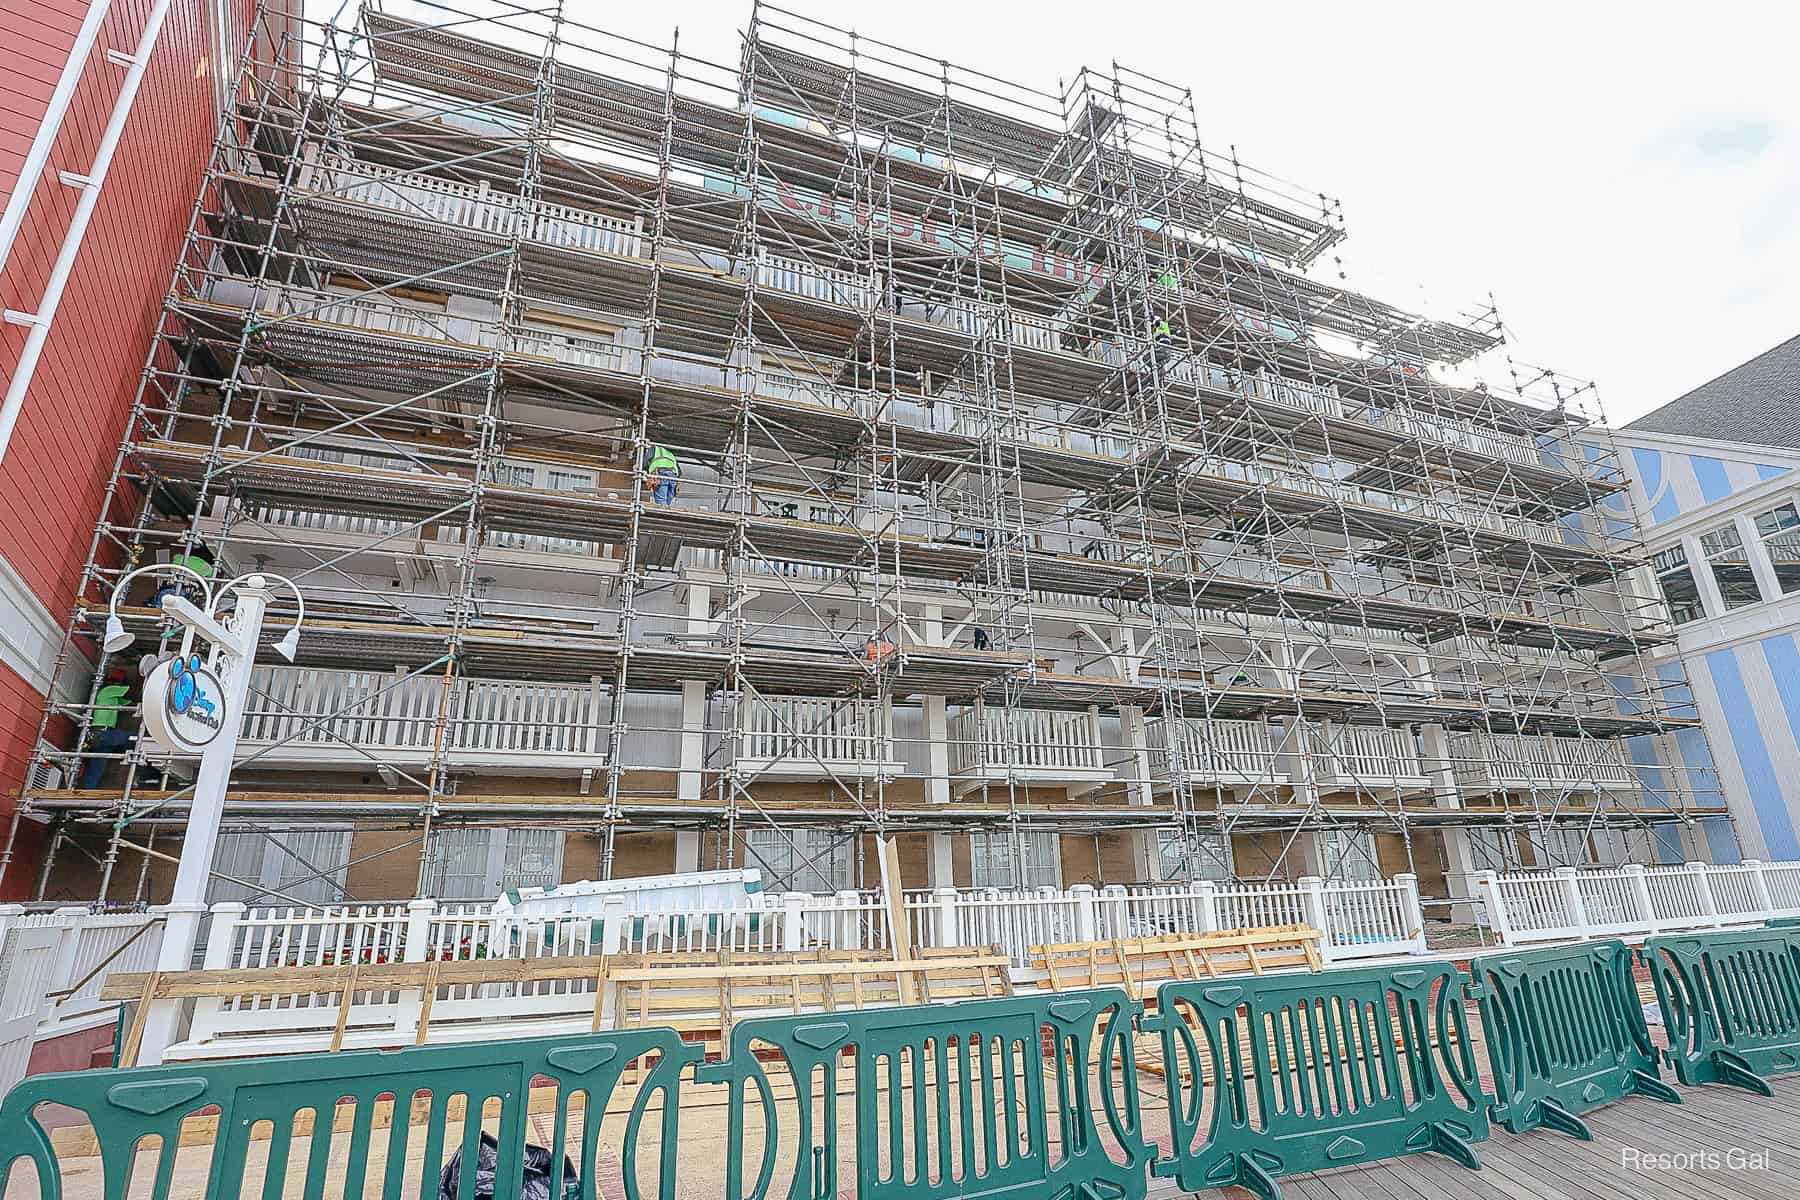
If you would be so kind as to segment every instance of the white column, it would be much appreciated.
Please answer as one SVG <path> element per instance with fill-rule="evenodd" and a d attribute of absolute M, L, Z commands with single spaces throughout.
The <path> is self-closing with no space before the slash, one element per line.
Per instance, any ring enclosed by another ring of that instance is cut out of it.
<path fill-rule="evenodd" d="M 926 696 L 924 702 L 925 736 L 929 777 L 925 782 L 925 798 L 929 804 L 947 804 L 951 801 L 949 741 L 946 699 L 941 696 Z M 939 831 L 928 833 L 928 884 L 934 888 L 954 887 L 953 834 Z M 927 608 L 927 638 L 941 635 L 941 623 L 930 616 L 937 609 Z M 935 624 L 937 635 L 932 633 Z"/>
<path fill-rule="evenodd" d="M 225 800 L 236 755 L 241 719 L 270 592 L 262 576 L 252 575 L 236 590 L 237 610 L 227 625 L 247 654 L 239 656 L 220 650 L 217 667 L 221 687 L 224 727 L 202 753 L 196 779 L 156 967 L 158 971 L 189 970 L 201 923 Z M 182 1005 L 180 1000 L 153 1001 L 145 1024 L 138 1062 L 147 1065 L 161 1062 L 164 1051 L 176 1040 Z"/>
<path fill-rule="evenodd" d="M 1459 810 L 1464 806 L 1456 779 L 1448 731 L 1441 725 L 1421 726 L 1420 737 L 1426 772 L 1438 809 Z M 1450 897 L 1471 897 L 1475 895 L 1474 874 L 1480 869 L 1468 829 L 1461 826 L 1441 826 L 1440 831 L 1446 859 L 1445 887 Z M 1449 915 L 1452 922 L 1469 923 L 1474 921 L 1473 904 L 1459 903 L 1450 908 Z"/>
<path fill-rule="evenodd" d="M 681 693 L 682 698 L 677 799 L 696 802 L 701 796 L 706 743 L 706 685 L 704 681 L 683 681 Z M 703 637 L 711 630 L 711 586 L 689 582 L 686 595 L 685 632 L 691 638 Z M 675 834 L 673 870 L 677 873 L 697 872 L 700 866 L 701 834 L 697 831 L 680 831 Z M 725 730 L 724 736 L 733 737 L 733 731 Z"/>

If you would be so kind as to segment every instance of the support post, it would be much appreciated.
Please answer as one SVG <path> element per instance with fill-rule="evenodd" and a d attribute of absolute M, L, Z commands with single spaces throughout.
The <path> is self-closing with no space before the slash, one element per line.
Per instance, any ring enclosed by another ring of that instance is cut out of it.
<path fill-rule="evenodd" d="M 222 902 L 211 907 L 212 920 L 202 962 L 203 970 L 231 969 L 238 930 L 247 906 L 237 902 Z M 195 999 L 189 1034 L 192 1040 L 203 1043 L 215 1035 L 224 1000 L 217 998 Z"/>
<path fill-rule="evenodd" d="M 1592 935 L 1589 929 L 1585 906 L 1581 893 L 1577 871 L 1572 866 L 1555 867 L 1555 872 L 1563 898 L 1569 924 L 1581 941 L 1589 940 Z"/>
<path fill-rule="evenodd" d="M 406 926 L 404 930 L 401 961 L 405 963 L 425 963 L 431 947 L 430 924 L 437 907 L 437 900 L 416 898 L 408 901 Z M 408 1044 L 416 1036 L 423 1009 L 424 994 L 422 989 L 401 992 L 395 1018 L 395 1034 L 402 1044 Z"/>
<path fill-rule="evenodd" d="M 1407 954 L 1422 954 L 1426 952 L 1426 942 L 1424 934 L 1424 920 L 1416 873 L 1402 873 L 1393 877 L 1393 882 L 1401 888 L 1400 905 L 1401 913 L 1405 926 L 1404 932 L 1407 940 Z"/>
<path fill-rule="evenodd" d="M 960 894 L 955 887 L 940 886 L 933 889 L 935 946 L 940 947 L 952 947 L 961 945 L 959 911 Z"/>
<path fill-rule="evenodd" d="M 810 897 L 807 893 L 787 892 L 781 896 L 781 947 L 784 952 L 798 952 L 806 948 L 805 906 Z"/>
<path fill-rule="evenodd" d="M 1643 923 L 1647 932 L 1653 934 L 1659 931 L 1660 923 L 1655 910 L 1653 900 L 1649 890 L 1644 865 L 1635 863 L 1625 865 L 1624 871 L 1628 878 L 1633 896 L 1634 903 L 1643 917 Z"/>
<path fill-rule="evenodd" d="M 1328 964 L 1334 959 L 1334 948 L 1332 932 L 1329 926 L 1324 894 L 1324 881 L 1320 876 L 1308 875 L 1299 879 L 1297 884 L 1302 894 L 1302 909 L 1306 923 L 1321 932 L 1320 949 L 1321 962 Z"/>
<path fill-rule="evenodd" d="M 1745 859 L 1741 865 L 1747 869 L 1757 903 L 1759 912 L 1765 916 L 1775 915 L 1775 909 L 1762 861 L 1753 859 Z"/>
<path fill-rule="evenodd" d="M 1498 875 L 1494 870 L 1484 869 L 1475 872 L 1472 878 L 1473 892 L 1486 924 L 1501 945 L 1514 945 L 1514 932 L 1511 926 Z"/>
<path fill-rule="evenodd" d="M 1077 941 L 1089 942 L 1098 940 L 1098 923 L 1096 909 L 1096 897 L 1094 888 L 1087 884 L 1077 884 L 1070 888 L 1069 893 L 1075 909 L 1075 932 Z"/>
<path fill-rule="evenodd" d="M 1719 915 L 1706 864 L 1699 862 L 1688 862 L 1685 868 L 1694 875 L 1696 895 L 1701 912 L 1709 926 L 1717 929 L 1723 923 Z"/>
<path fill-rule="evenodd" d="M 175 971 L 189 968 L 206 906 L 205 899 L 213 865 L 226 794 L 234 764 L 243 712 L 270 592 L 264 577 L 252 574 L 236 592 L 238 604 L 229 629 L 244 654 L 235 654 L 221 644 L 218 664 L 222 698 L 223 727 L 202 753 L 193 793 L 156 970 Z M 163 1053 L 176 1039 L 181 1007 L 179 1000 L 152 1001 L 137 1061 L 144 1064 L 160 1063 Z"/>

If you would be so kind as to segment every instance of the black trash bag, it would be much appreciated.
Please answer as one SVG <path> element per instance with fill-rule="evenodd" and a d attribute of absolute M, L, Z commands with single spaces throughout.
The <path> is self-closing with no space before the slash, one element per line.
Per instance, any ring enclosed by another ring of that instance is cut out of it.
<path fill-rule="evenodd" d="M 551 1184 L 551 1151 L 542 1147 L 528 1143 L 524 1148 L 524 1171 L 518 1200 L 567 1200 L 580 1194 L 579 1182 L 572 1164 L 565 1154 L 562 1159 L 563 1184 L 560 1196 L 553 1195 Z M 499 1146 L 495 1138 L 483 1131 L 480 1137 L 475 1179 L 475 1200 L 495 1200 L 496 1178 Z M 462 1149 L 460 1145 L 441 1172 L 438 1200 L 457 1200 L 462 1176 Z"/>

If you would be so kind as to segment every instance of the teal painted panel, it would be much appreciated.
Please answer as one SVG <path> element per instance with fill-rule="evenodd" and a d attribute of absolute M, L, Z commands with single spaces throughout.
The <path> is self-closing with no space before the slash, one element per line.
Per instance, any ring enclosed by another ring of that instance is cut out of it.
<path fill-rule="evenodd" d="M 1471 960 L 1471 993 L 1477 1000 L 1496 1094 L 1492 1117 L 1516 1134 L 1545 1125 L 1589 1141 L 1592 1136 L 1576 1114 L 1636 1092 L 1678 1104 L 1681 1097 L 1658 1078 L 1657 1061 L 1632 978 L 1632 953 L 1621 941 L 1610 941 L 1521 952 L 1483 955 Z"/>
<path fill-rule="evenodd" d="M 1481 1090 L 1464 1014 L 1464 975 L 1449 964 L 1435 962 L 1163 985 L 1158 1012 L 1141 1023 L 1162 1035 L 1172 1148 L 1152 1168 L 1189 1191 L 1236 1185 L 1273 1200 L 1280 1176 L 1428 1151 L 1441 1152 L 1474 1169 L 1480 1165 L 1471 1145 L 1489 1136 L 1488 1097 Z"/>
<path fill-rule="evenodd" d="M 1779 927 L 1648 938 L 1640 954 L 1652 973 L 1670 1044 L 1665 1052 L 1682 1084 L 1725 1082 L 1770 1095 L 1764 1075 L 1800 1070 L 1800 927 Z"/>
<path fill-rule="evenodd" d="M 747 1020 L 734 1027 L 727 1060 L 700 1068 L 699 1079 L 730 1085 L 725 1196 L 750 1200 L 809 1200 L 852 1194 L 860 1200 L 942 1200 L 1001 1196 L 1133 1200 L 1146 1194 L 1149 1151 L 1142 1134 L 1131 1027 L 1142 1007 L 1117 988 L 1084 992 Z"/>
<path fill-rule="evenodd" d="M 408 1145 L 423 1137 L 427 1199 L 435 1194 L 439 1169 L 456 1145 L 446 1146 L 452 1100 L 462 1096 L 468 1112 L 498 1102 L 496 1195 L 517 1197 L 524 1172 L 524 1146 L 533 1139 L 527 1120 L 528 1088 L 540 1077 L 557 1085 L 552 1144 L 566 1145 L 572 1133 L 581 1146 L 580 1191 L 558 1200 L 596 1200 L 600 1115 L 626 1068 L 641 1060 L 642 1076 L 626 1117 L 621 1155 L 630 1171 L 651 1102 L 675 1112 L 683 1073 L 702 1056 L 700 1047 L 683 1044 L 675 1031 L 663 1028 L 555 1038 L 504 1040 L 483 1044 L 294 1055 L 122 1069 L 102 1069 L 27 1077 L 0 1104 L 0 1181 L 21 1157 L 33 1161 L 46 1200 L 60 1200 L 60 1177 L 47 1133 L 32 1111 L 46 1100 L 78 1110 L 90 1121 L 100 1146 L 102 1200 L 170 1200 L 174 1155 L 165 1154 L 149 1187 L 130 1177 L 138 1139 L 153 1135 L 172 1147 L 185 1117 L 217 1105 L 219 1132 L 208 1178 L 208 1200 L 233 1200 L 246 1185 L 266 1200 L 281 1198 L 298 1125 L 328 1128 L 342 1100 L 354 1103 L 354 1119 L 332 1141 L 346 1146 L 351 1178 L 363 1177 L 370 1155 L 376 1103 L 384 1097 L 429 1108 L 423 1123 L 394 1122 L 384 1139 L 387 1168 L 383 1182 L 361 1188 L 361 1200 L 414 1200 L 402 1177 Z M 459 1135 L 463 1154 L 458 1196 L 474 1197 L 480 1122 L 462 1122 Z M 678 1124 L 669 1118 L 656 1136 L 663 1195 L 674 1195 Z M 314 1200 L 322 1191 L 329 1154 L 310 1152 L 302 1187 L 285 1187 L 286 1194 Z M 244 1180 L 258 1122 L 273 1124 L 259 1186 Z M 571 1099 L 579 1094 L 587 1100 L 571 1109 Z"/>

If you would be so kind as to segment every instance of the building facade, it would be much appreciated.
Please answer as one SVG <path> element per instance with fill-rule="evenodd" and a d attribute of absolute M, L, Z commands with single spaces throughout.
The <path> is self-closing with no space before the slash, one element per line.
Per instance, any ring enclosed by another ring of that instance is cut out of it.
<path fill-rule="evenodd" d="M 0 328 L 0 496 L 0 712 L 0 821 L 13 825 L 15 803 L 35 766 L 34 786 L 61 784 L 60 768 L 37 755 L 39 746 L 66 743 L 83 719 L 94 660 L 79 647 L 67 658 L 64 634 L 71 599 L 83 588 L 85 567 L 120 562 L 122 547 L 95 545 L 95 529 L 116 482 L 119 439 L 142 379 L 145 352 L 163 309 L 163 297 L 244 47 L 252 5 L 195 0 L 48 0 L 6 5 L 0 56 Z M 34 889 L 30 868 L 44 858 L 43 823 L 32 821 L 17 830 L 11 870 L 0 881 L 0 898 L 24 897 Z M 46 704 L 54 697 L 56 720 L 45 724 Z"/>
<path fill-rule="evenodd" d="M 158 326 L 96 542 L 143 564 L 197 556 L 226 573 L 279 572 L 306 596 L 299 657 L 258 667 L 219 858 L 220 898 L 466 896 L 556 880 L 750 864 L 784 887 L 831 891 L 873 882 L 872 833 L 898 837 L 906 884 L 1015 887 L 1189 877 L 1417 873 L 1431 895 L 1460 895 L 1480 867 L 1706 856 L 1726 812 L 1672 643 L 1616 457 L 1588 386 L 1498 360 L 1498 318 L 1424 319 L 1317 277 L 1345 229 L 1336 203 L 1203 148 L 1187 90 L 1116 67 L 1052 91 L 1001 82 L 795 15 L 754 8 L 737 68 L 647 48 L 565 17 L 472 6 L 433 25 L 371 7 L 279 38 L 272 70 L 241 70 Z M 50 892 L 153 895 L 182 823 L 192 763 L 98 751 L 80 727 L 40 754 L 63 783 L 25 789 L 25 808 L 53 831 Z M 117 566 L 92 560 L 65 639 L 94 658 Z M 143 650 L 162 634 L 151 577 L 120 599 Z M 63 785 L 98 760 L 93 786 Z"/>
<path fill-rule="evenodd" d="M 1746 856 L 1768 860 L 1800 858 L 1800 743 L 1800 642 L 1800 475 L 1800 337 L 1793 338 L 1619 430 L 1615 439 L 1634 482 L 1626 497 L 1644 530 L 1657 592 L 1667 610 L 1678 640 L 1652 653 L 1658 669 L 1685 676 L 1712 743 L 1721 787 Z"/>

